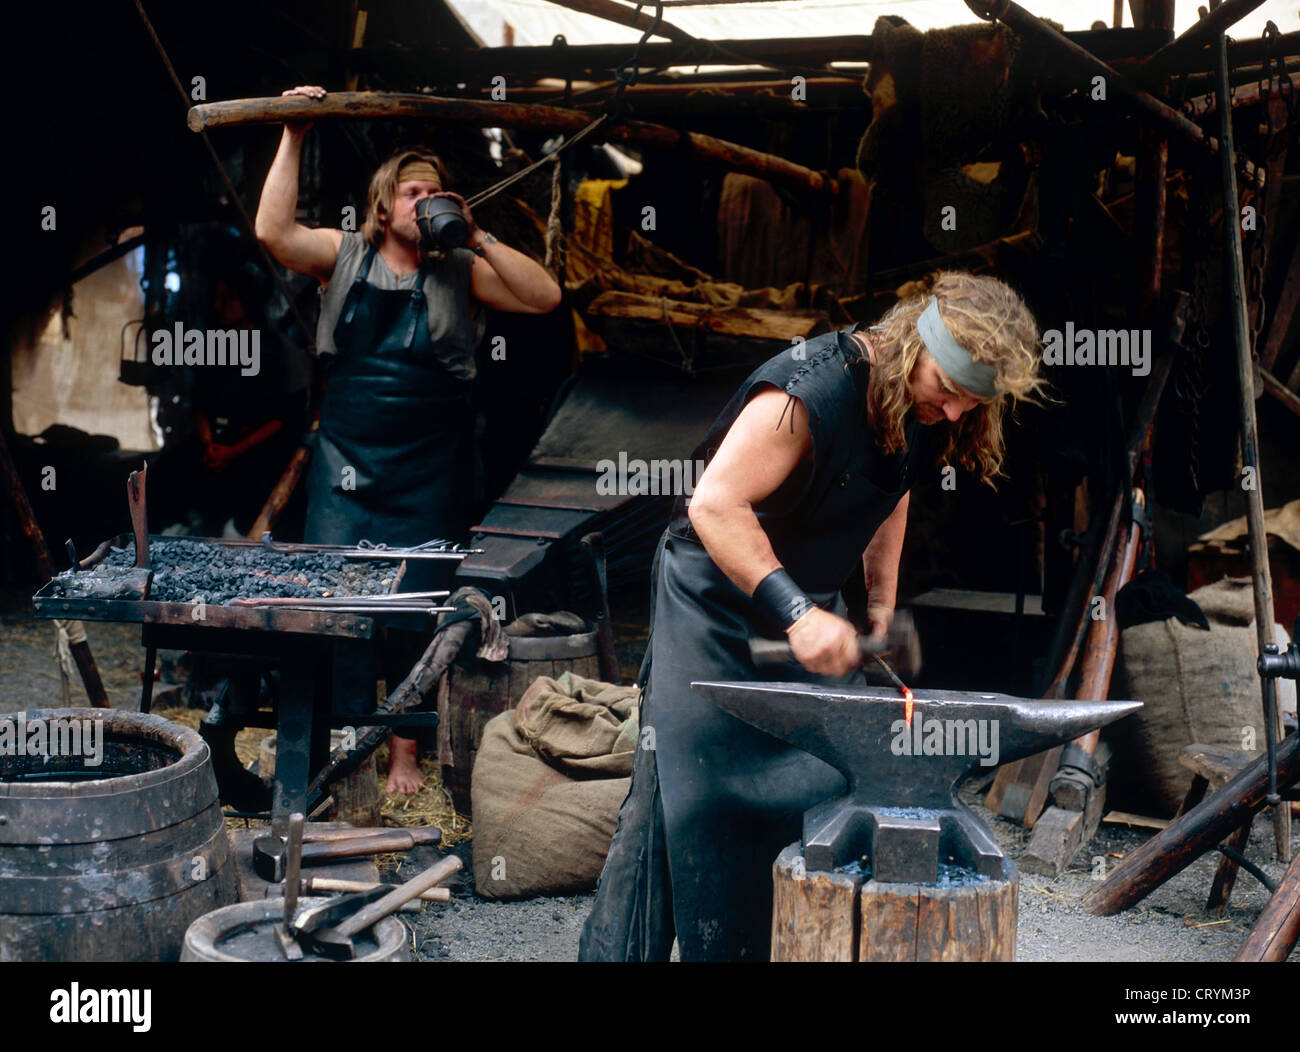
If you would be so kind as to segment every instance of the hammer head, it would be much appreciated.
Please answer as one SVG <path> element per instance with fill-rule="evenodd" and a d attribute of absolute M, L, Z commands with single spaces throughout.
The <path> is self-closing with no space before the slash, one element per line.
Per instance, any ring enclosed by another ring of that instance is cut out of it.
<path fill-rule="evenodd" d="M 902 677 L 909 678 L 916 676 L 920 672 L 922 661 L 920 640 L 912 614 L 909 610 L 901 609 L 896 612 L 884 637 L 881 656 L 887 658 Z M 881 637 L 868 637 L 873 641 Z"/>
<path fill-rule="evenodd" d="M 262 879 L 272 883 L 279 883 L 285 880 L 289 850 L 287 843 L 278 836 L 265 836 L 255 839 L 253 847 L 253 867 L 256 874 Z"/>

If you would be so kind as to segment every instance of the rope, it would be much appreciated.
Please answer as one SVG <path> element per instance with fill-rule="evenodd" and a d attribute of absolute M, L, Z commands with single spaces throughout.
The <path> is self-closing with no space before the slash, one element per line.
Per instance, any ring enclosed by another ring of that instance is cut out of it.
<path fill-rule="evenodd" d="M 552 178 L 550 212 L 548 217 L 545 238 L 546 251 L 544 265 L 560 274 L 563 282 L 563 273 L 567 259 L 567 248 L 562 225 L 563 195 L 563 166 L 557 162 L 552 169 Z"/>
<path fill-rule="evenodd" d="M 309 342 L 309 348 L 314 350 L 315 342 L 314 330 L 306 321 L 299 310 L 278 265 L 264 245 L 256 238 L 253 222 L 247 211 L 239 194 L 209 137 L 207 131 L 202 130 L 200 136 L 243 223 L 245 233 L 252 238 L 286 302 L 289 310 L 302 328 Z M 187 110 L 190 108 L 191 101 L 162 43 L 144 9 L 141 0 L 133 0 L 137 12 Z"/>

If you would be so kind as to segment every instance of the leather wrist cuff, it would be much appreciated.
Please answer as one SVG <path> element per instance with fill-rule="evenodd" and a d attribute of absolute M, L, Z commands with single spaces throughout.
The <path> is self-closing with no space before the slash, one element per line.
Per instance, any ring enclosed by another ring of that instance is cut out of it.
<path fill-rule="evenodd" d="M 763 578 L 755 589 L 752 598 L 756 605 L 773 625 L 787 630 L 816 604 L 799 588 L 785 569 L 778 568 Z"/>

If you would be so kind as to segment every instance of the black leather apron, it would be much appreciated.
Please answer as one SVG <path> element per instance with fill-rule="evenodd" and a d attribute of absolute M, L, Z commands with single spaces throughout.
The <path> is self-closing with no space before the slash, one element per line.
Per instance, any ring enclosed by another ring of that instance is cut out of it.
<path fill-rule="evenodd" d="M 842 680 L 813 676 L 796 663 L 760 674 L 749 657 L 748 640 L 759 634 L 781 639 L 780 631 L 763 623 L 751 600 L 722 573 L 695 536 L 680 500 L 656 557 L 651 638 L 643 671 L 642 731 L 632 783 L 579 952 L 584 959 L 650 959 L 665 957 L 674 925 L 682 960 L 768 960 L 772 903 L 771 865 L 781 849 L 800 838 L 803 811 L 847 790 L 842 776 L 829 765 L 722 712 L 690 689 L 698 680 L 833 682 L 860 682 L 861 672 Z M 724 410 L 693 458 L 710 458 L 758 383 L 772 383 L 806 404 L 814 441 L 814 461 L 755 510 L 777 556 L 801 587 L 821 606 L 844 614 L 840 588 L 855 569 L 868 542 L 910 485 L 919 437 L 915 424 L 908 432 L 909 454 L 884 457 L 876 447 L 866 417 L 866 372 L 846 331 L 808 341 L 805 361 L 781 354 L 756 370 Z M 663 885 L 665 847 L 670 890 Z"/>
<path fill-rule="evenodd" d="M 308 542 L 351 545 L 364 538 L 376 543 L 408 545 L 439 537 L 462 541 L 472 511 L 476 458 L 469 384 L 454 377 L 436 358 L 429 330 L 422 272 L 413 289 L 384 290 L 366 281 L 376 250 L 370 246 L 345 299 L 333 334 L 337 352 L 323 401 L 317 445 L 308 472 L 308 507 L 305 537 Z"/>

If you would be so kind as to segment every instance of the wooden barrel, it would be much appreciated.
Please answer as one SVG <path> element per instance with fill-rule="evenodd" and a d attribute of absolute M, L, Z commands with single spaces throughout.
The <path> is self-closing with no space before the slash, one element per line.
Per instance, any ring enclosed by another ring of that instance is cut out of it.
<path fill-rule="evenodd" d="M 329 792 L 335 801 L 325 816 L 329 819 L 365 827 L 380 825 L 383 794 L 378 778 L 375 758 L 373 752 L 360 767 L 349 775 L 331 783 Z M 276 763 L 276 734 L 272 733 L 261 740 L 257 773 L 266 784 L 272 785 Z M 331 751 L 337 751 L 344 739 L 344 731 L 331 730 Z M 357 717 L 358 724 L 364 724 L 364 717 Z"/>
<path fill-rule="evenodd" d="M 177 961 L 186 929 L 196 917 L 238 899 L 237 878 L 206 742 L 194 731 L 157 716 L 101 709 L 34 710 L 0 716 L 0 960 L 88 962 L 93 961 Z M 35 749 L 41 726 L 48 740 L 43 754 Z M 96 738 L 103 750 L 100 763 L 91 754 Z"/>
<path fill-rule="evenodd" d="M 471 814 L 470 788 L 473 763 L 486 723 L 499 713 L 515 707 L 528 687 L 540 676 L 558 677 L 568 671 L 587 678 L 600 678 L 595 631 L 562 636 L 509 637 L 509 657 L 503 662 L 473 661 L 468 670 L 454 664 L 447 672 L 445 719 L 440 722 L 438 739 L 444 785 L 450 790 L 457 812 L 467 816 Z"/>
<path fill-rule="evenodd" d="M 774 893 L 771 960 L 776 961 L 1013 961 L 1015 956 L 1019 873 L 1011 860 L 1003 859 L 1003 878 L 944 886 L 879 882 L 845 872 L 805 871 L 802 845 L 797 842 L 783 850 L 773 865 Z"/>
<path fill-rule="evenodd" d="M 184 934 L 184 945 L 180 958 L 182 962 L 222 962 L 226 963 L 284 961 L 283 952 L 274 931 L 275 926 L 283 922 L 284 902 L 279 898 L 237 903 L 214 911 L 194 921 Z M 357 956 L 350 963 L 408 962 L 412 960 L 408 930 L 395 916 L 389 916 L 382 919 L 367 932 L 352 938 Z M 326 897 L 307 897 L 298 899 L 300 908 L 329 901 Z M 303 959 L 307 962 L 329 962 L 328 958 L 306 953 Z"/>

